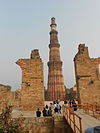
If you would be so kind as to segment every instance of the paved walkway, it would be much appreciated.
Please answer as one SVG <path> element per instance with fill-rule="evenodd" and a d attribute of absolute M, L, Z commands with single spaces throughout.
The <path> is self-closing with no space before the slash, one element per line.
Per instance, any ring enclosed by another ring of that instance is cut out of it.
<path fill-rule="evenodd" d="M 98 120 L 95 118 L 84 113 L 83 110 L 77 110 L 79 111 L 74 112 L 82 118 L 82 129 L 83 133 L 84 133 L 84 131 L 88 128 L 95 127 L 96 126 L 100 126 L 100 120 Z"/>

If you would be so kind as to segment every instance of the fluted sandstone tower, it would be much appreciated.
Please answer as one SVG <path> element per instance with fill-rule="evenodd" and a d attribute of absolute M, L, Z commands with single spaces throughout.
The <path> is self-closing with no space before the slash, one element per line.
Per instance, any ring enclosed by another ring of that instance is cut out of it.
<path fill-rule="evenodd" d="M 60 45 L 58 41 L 58 37 L 57 34 L 58 34 L 57 30 L 57 26 L 55 22 L 55 18 L 51 18 L 51 23 L 50 28 L 51 26 L 50 37 L 50 42 L 49 47 L 50 51 L 49 55 L 48 70 L 48 100 L 55 100 L 60 99 L 58 100 L 63 100 L 65 99 L 65 95 L 64 82 L 62 70 L 62 62 L 60 58 L 60 54 L 59 49 Z"/>

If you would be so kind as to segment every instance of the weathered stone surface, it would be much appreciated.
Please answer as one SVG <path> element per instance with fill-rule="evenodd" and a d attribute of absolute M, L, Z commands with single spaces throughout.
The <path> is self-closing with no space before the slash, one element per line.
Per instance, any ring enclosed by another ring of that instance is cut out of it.
<path fill-rule="evenodd" d="M 100 57 L 98 58 L 90 58 L 89 55 L 88 51 L 88 47 L 85 46 L 85 44 L 80 44 L 78 49 L 78 53 L 76 55 L 74 59 L 75 69 L 76 80 L 78 92 L 79 101 L 82 103 L 89 103 L 100 102 L 100 73 L 99 69 L 100 70 L 99 66 L 100 62 Z"/>
<path fill-rule="evenodd" d="M 11 87 L 9 86 L 4 85 L 0 84 L 0 110 L 2 110 L 5 106 L 5 104 L 12 104 L 17 106 L 15 107 L 19 107 L 19 105 L 20 101 L 19 103 L 20 100 L 18 92 L 20 90 L 14 91 L 16 92 L 11 91 Z"/>
<path fill-rule="evenodd" d="M 37 49 L 36 49 L 32 51 L 31 55 L 31 59 L 20 59 L 16 62 L 20 67 L 22 70 L 22 89 L 20 95 L 21 93 L 21 108 L 25 110 L 36 110 L 38 108 L 42 109 L 44 105 L 44 85 L 43 68 L 43 64 L 41 59 L 39 55 L 39 53 Z"/>
<path fill-rule="evenodd" d="M 38 117 L 31 118 L 27 118 L 23 119 L 23 122 L 21 117 L 21 122 L 22 128 L 29 131 L 29 133 L 55 133 L 59 132 L 60 133 L 64 133 L 68 131 L 68 129 L 70 133 L 72 133 L 68 126 L 68 123 L 67 125 L 66 121 L 63 116 L 57 116 L 53 117 L 42 117 L 36 118 Z"/>
<path fill-rule="evenodd" d="M 77 86 L 75 84 L 72 88 L 70 88 L 68 93 L 67 93 L 68 95 L 68 99 L 72 99 L 70 100 L 76 99 L 77 101 Z"/>
<path fill-rule="evenodd" d="M 39 55 L 39 53 L 37 49 L 34 49 L 31 54 L 31 58 L 29 59 L 20 59 L 16 62 L 20 67 L 22 70 L 22 88 L 13 92 L 9 89 L 12 89 L 8 86 L 0 85 L 0 109 L 4 108 L 4 104 L 7 103 L 11 104 L 15 107 L 19 108 L 23 110 L 37 110 L 37 108 L 43 109 L 44 103 L 44 85 L 43 68 L 43 64 L 41 59 Z"/>

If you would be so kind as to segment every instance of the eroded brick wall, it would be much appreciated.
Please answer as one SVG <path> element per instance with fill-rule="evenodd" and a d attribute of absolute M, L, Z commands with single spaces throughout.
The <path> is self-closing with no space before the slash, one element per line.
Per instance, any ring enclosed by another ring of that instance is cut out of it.
<path fill-rule="evenodd" d="M 39 55 L 39 53 L 37 49 L 36 49 L 32 51 L 30 59 L 20 59 L 15 63 L 19 65 L 22 71 L 22 84 L 21 89 L 17 90 L 13 92 L 8 88 L 7 87 L 9 86 L 0 86 L 0 104 L 1 102 L 0 108 L 1 110 L 4 106 L 4 103 L 8 103 L 13 105 L 14 107 L 21 108 L 23 110 L 37 110 L 37 108 L 43 109 L 44 103 L 44 83 L 43 68 L 43 64 L 41 59 Z"/>
<path fill-rule="evenodd" d="M 1 110 L 6 107 L 5 106 L 6 104 L 10 105 L 8 104 L 13 105 L 18 108 L 20 107 L 20 94 L 19 90 L 13 91 L 11 91 L 11 87 L 9 86 L 4 85 L 0 84 L 0 110 Z"/>
<path fill-rule="evenodd" d="M 36 49 L 32 51 L 30 59 L 20 59 L 16 62 L 20 67 L 22 70 L 22 82 L 21 99 L 21 108 L 25 110 L 36 110 L 38 108 L 42 109 L 44 105 L 44 85 L 43 68 L 43 64 L 41 59 L 39 55 L 39 53 L 37 49 Z"/>
<path fill-rule="evenodd" d="M 78 95 L 80 103 L 89 103 L 100 102 L 100 78 L 99 69 L 100 57 L 98 58 L 90 58 L 89 55 L 88 51 L 88 47 L 85 46 L 85 44 L 80 44 L 78 48 L 78 52 L 75 56 L 74 58 L 75 72 L 77 87 L 78 91 Z"/>

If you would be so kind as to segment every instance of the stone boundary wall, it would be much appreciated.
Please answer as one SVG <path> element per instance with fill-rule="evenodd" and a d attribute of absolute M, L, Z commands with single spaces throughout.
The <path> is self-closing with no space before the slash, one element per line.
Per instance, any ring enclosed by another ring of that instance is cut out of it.
<path fill-rule="evenodd" d="M 36 118 L 38 117 L 30 118 L 24 118 L 22 123 L 22 121 L 21 121 L 23 129 L 30 131 L 28 132 L 31 133 L 54 133 L 54 129 L 55 127 L 61 130 L 61 129 L 64 130 L 62 129 L 67 129 L 71 131 L 68 126 L 63 116 L 57 116 L 53 117 L 42 117 Z"/>

